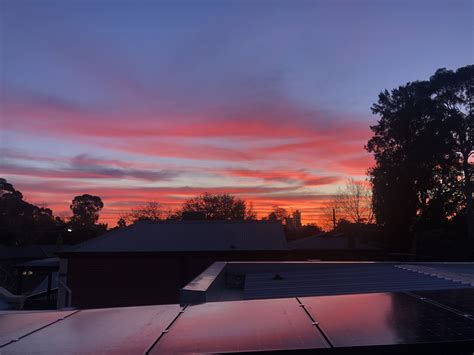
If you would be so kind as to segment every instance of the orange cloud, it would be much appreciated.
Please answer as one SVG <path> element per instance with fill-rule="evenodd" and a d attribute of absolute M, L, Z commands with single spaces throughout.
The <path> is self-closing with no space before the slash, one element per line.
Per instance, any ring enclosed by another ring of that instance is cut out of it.
<path fill-rule="evenodd" d="M 362 175 L 372 163 L 371 157 L 362 149 L 370 135 L 367 122 L 363 123 L 360 118 L 353 118 L 311 110 L 304 110 L 287 102 L 266 102 L 260 105 L 245 103 L 229 108 L 211 108 L 195 112 L 172 112 L 151 107 L 148 111 L 112 110 L 104 111 L 82 107 L 57 100 L 36 97 L 29 99 L 4 102 L 4 114 L 10 118 L 5 126 L 6 131 L 54 138 L 66 147 L 69 142 L 100 152 L 101 158 L 85 154 L 55 157 L 9 151 L 2 163 L 2 173 L 33 202 L 46 202 L 56 211 L 68 214 L 68 205 L 75 194 L 90 193 L 101 196 L 105 203 L 102 220 L 113 225 L 120 214 L 126 210 L 151 200 L 158 201 L 171 208 L 177 208 L 184 199 L 206 192 L 234 194 L 253 202 L 260 216 L 267 214 L 274 205 L 302 210 L 304 222 L 317 221 L 321 213 L 325 188 L 354 175 Z M 167 161 L 166 165 L 154 161 L 155 158 Z M 204 184 L 195 183 L 197 175 Z"/>

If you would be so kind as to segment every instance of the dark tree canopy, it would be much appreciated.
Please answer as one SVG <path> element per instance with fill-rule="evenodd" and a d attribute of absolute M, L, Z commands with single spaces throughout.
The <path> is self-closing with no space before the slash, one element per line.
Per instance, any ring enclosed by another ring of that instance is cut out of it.
<path fill-rule="evenodd" d="M 21 192 L 15 190 L 15 189 L 12 184 L 8 183 L 6 179 L 4 178 L 0 178 L 0 197 L 1 197 L 7 194 L 16 194 L 18 197 L 23 198 Z"/>
<path fill-rule="evenodd" d="M 391 233 L 397 248 L 401 249 L 409 247 L 413 233 L 420 226 L 426 227 L 444 223 L 449 219 L 465 210 L 468 216 L 467 221 L 472 223 L 472 212 L 471 183 L 472 165 L 468 163 L 473 150 L 473 101 L 474 65 L 459 69 L 455 72 L 440 68 L 429 81 L 412 82 L 391 91 L 386 90 L 379 95 L 379 100 L 372 108 L 373 113 L 381 116 L 377 124 L 371 127 L 374 135 L 367 144 L 367 150 L 375 155 L 376 165 L 369 172 L 373 188 L 373 205 L 377 222 L 385 227 Z"/>
<path fill-rule="evenodd" d="M 100 197 L 87 194 L 83 194 L 74 198 L 71 203 L 70 208 L 73 214 L 68 224 L 71 231 L 65 235 L 65 243 L 70 244 L 76 244 L 96 237 L 103 233 L 107 230 L 107 225 L 97 223 L 99 219 L 99 214 L 104 205 Z"/>
<path fill-rule="evenodd" d="M 117 222 L 117 227 L 120 228 L 125 228 L 127 225 L 126 220 L 123 218 L 119 218 Z"/>
<path fill-rule="evenodd" d="M 257 218 L 257 213 L 255 210 L 252 202 L 251 201 L 247 207 L 246 205 L 245 219 L 248 220 L 256 220 Z"/>
<path fill-rule="evenodd" d="M 58 233 L 64 229 L 64 223 L 59 219 L 54 217 L 51 210 L 43 207 L 39 207 L 25 201 L 21 192 L 16 190 L 13 185 L 7 182 L 4 178 L 0 178 L 0 244 L 21 246 L 31 244 L 55 244 Z"/>
<path fill-rule="evenodd" d="M 267 219 L 270 220 L 275 220 L 284 221 L 287 216 L 288 218 L 288 213 L 286 209 L 278 206 L 273 206 L 273 211 L 268 214 Z"/>
<path fill-rule="evenodd" d="M 204 194 L 185 201 L 181 210 L 181 215 L 187 213 L 199 213 L 203 215 L 204 219 L 209 220 L 244 220 L 248 215 L 245 201 L 242 200 L 234 196 L 227 194 L 214 194 L 206 193 Z"/>
<path fill-rule="evenodd" d="M 149 202 L 144 205 L 140 207 L 133 209 L 128 213 L 121 218 L 127 221 L 133 223 L 139 221 L 159 221 L 163 219 L 164 215 L 164 211 L 162 205 L 158 202 Z"/>
<path fill-rule="evenodd" d="M 463 184 L 463 189 L 466 206 L 466 213 L 470 238 L 474 239 L 474 210 L 472 194 L 474 192 L 472 184 L 473 174 L 474 168 L 471 159 L 474 153 L 474 65 L 470 65 L 454 71 L 443 69 L 438 70 L 430 79 L 430 84 L 433 91 L 432 97 L 436 104 L 437 109 L 444 119 L 445 128 L 448 132 L 448 137 L 450 149 L 450 153 L 456 156 L 458 165 L 458 170 L 462 170 Z"/>
<path fill-rule="evenodd" d="M 74 198 L 70 207 L 73 214 L 71 218 L 71 223 L 81 226 L 88 226 L 95 225 L 99 218 L 99 214 L 104 205 L 100 197 L 87 194 L 83 194 Z"/>

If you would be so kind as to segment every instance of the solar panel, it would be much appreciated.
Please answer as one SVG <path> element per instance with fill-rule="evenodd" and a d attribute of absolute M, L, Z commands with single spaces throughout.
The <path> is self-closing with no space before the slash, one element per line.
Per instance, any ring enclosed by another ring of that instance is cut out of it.
<path fill-rule="evenodd" d="M 319 325 L 321 329 L 335 347 L 344 347 L 428 343 L 466 341 L 474 341 L 474 321 L 444 309 L 404 294 L 396 293 L 374 293 L 355 295 L 315 297 L 300 298 L 302 302 Z"/>
<path fill-rule="evenodd" d="M 371 346 L 399 347 L 416 345 L 433 349 L 434 353 L 454 353 L 453 349 L 458 348 L 464 350 L 474 348 L 474 320 L 449 309 L 468 310 L 474 303 L 474 289 L 450 291 L 418 292 L 431 298 L 424 300 L 416 298 L 414 294 L 384 293 L 258 300 L 208 303 L 187 307 L 183 312 L 178 305 L 167 305 L 57 312 L 0 313 L 0 336 L 3 346 L 0 350 L 2 354 L 36 353 L 40 354 L 93 353 L 143 353 L 149 350 L 154 354 L 183 353 L 207 353 L 300 350 L 327 350 L 334 347 L 343 351 L 361 351 Z"/>
<path fill-rule="evenodd" d="M 73 313 L 73 311 L 59 311 L 57 312 L 24 312 L 20 313 L 18 312 L 4 313 L 0 314 L 0 346 L 3 346 L 22 337 L 47 325 L 57 321 Z"/>
<path fill-rule="evenodd" d="M 158 306 L 136 307 L 82 310 L 63 320 L 51 325 L 16 342 L 10 344 L 2 349 L 2 354 L 23 354 L 28 353 L 51 354 L 92 353 L 96 354 L 113 353 L 131 354 L 144 353 L 153 343 L 165 328 L 169 325 L 179 312 L 181 308 L 177 305 L 162 305 Z M 17 313 L 13 316 L 18 317 Z"/>
<path fill-rule="evenodd" d="M 469 288 L 465 289 L 442 290 L 434 291 L 418 291 L 413 293 L 428 300 L 436 302 L 443 306 L 449 307 L 462 313 L 474 317 L 474 288 Z"/>
<path fill-rule="evenodd" d="M 188 307 L 156 344 L 151 353 L 156 354 L 181 353 L 208 353 L 300 349 L 313 349 L 330 348 L 317 328 L 295 299 L 288 299 L 261 300 L 255 301 L 239 301 L 202 304 Z"/>

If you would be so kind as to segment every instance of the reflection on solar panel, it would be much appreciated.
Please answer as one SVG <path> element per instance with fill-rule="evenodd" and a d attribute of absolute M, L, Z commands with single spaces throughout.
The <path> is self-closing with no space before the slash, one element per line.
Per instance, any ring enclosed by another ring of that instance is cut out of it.
<path fill-rule="evenodd" d="M 413 294 L 423 297 L 427 299 L 427 301 L 433 301 L 441 305 L 458 311 L 463 314 L 469 315 L 474 318 L 474 288 L 469 288 L 465 289 L 449 290 L 427 291 L 421 291 L 413 292 Z"/>
<path fill-rule="evenodd" d="M 436 354 L 471 354 L 474 347 L 474 319 L 407 294 L 397 293 L 373 293 L 365 294 L 241 301 L 206 303 L 187 307 L 183 310 L 177 305 L 167 305 L 83 310 L 72 312 L 0 313 L 1 354 L 60 354 L 79 353 L 100 354 L 113 353 L 132 354 L 148 352 L 154 354 L 185 353 L 206 353 L 302 350 L 318 353 L 357 354 L 372 350 L 371 354 L 402 353 L 401 347 L 410 346 L 409 352 Z M 464 302 L 472 293 L 462 293 L 459 302 Z"/>
<path fill-rule="evenodd" d="M 36 330 L 61 319 L 73 313 L 73 311 L 60 311 L 56 312 L 26 312 L 20 313 L 16 312 L 0 314 L 0 346 L 3 346 L 24 336 Z"/>
<path fill-rule="evenodd" d="M 240 301 L 202 304 L 188 307 L 170 328 L 169 332 L 160 339 L 152 350 L 151 354 L 166 354 L 171 352 L 186 353 L 201 353 L 279 350 L 329 348 L 329 345 L 298 303 L 296 299 L 286 299 L 265 300 L 253 301 Z"/>
<path fill-rule="evenodd" d="M 319 324 L 321 328 L 335 347 L 343 347 L 406 344 L 470 341 L 474 340 L 474 321 L 444 309 L 409 296 L 404 294 L 390 293 L 381 293 L 377 294 L 368 294 L 341 296 L 313 297 L 301 298 L 301 301 Z"/>
<path fill-rule="evenodd" d="M 1 354 L 22 354 L 34 352 L 46 354 L 93 353 L 120 353 L 127 354 L 144 353 L 153 343 L 159 335 L 171 322 L 181 309 L 178 305 L 162 305 L 158 306 L 116 308 L 89 310 L 82 310 L 67 318 L 30 335 L 1 349 Z M 0 319 L 6 316 L 1 314 Z"/>

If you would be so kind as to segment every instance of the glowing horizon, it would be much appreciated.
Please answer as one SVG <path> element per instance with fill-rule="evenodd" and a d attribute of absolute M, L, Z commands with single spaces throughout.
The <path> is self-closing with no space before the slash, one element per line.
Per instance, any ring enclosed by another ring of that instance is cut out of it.
<path fill-rule="evenodd" d="M 251 202 L 261 218 L 276 205 L 289 209 L 300 209 L 304 223 L 320 223 L 321 208 L 348 178 L 362 180 L 374 160 L 363 148 L 371 134 L 369 127 L 378 119 L 371 114 L 370 107 L 381 90 L 394 88 L 409 81 L 426 79 L 440 67 L 456 68 L 472 62 L 472 49 L 462 43 L 472 43 L 472 3 L 466 0 L 427 2 L 423 0 L 396 3 L 367 0 L 359 1 L 231 2 L 227 6 L 211 1 L 166 3 L 93 1 L 89 2 L 21 1 L 5 0 L 1 17 L 2 27 L 0 173 L 32 203 L 47 205 L 55 214 L 63 217 L 69 214 L 69 205 L 74 196 L 86 193 L 100 196 L 105 204 L 100 220 L 112 227 L 122 213 L 151 201 L 161 202 L 166 208 L 176 208 L 186 199 L 205 192 L 230 193 Z M 446 50 L 439 51 L 440 40 Z"/>

